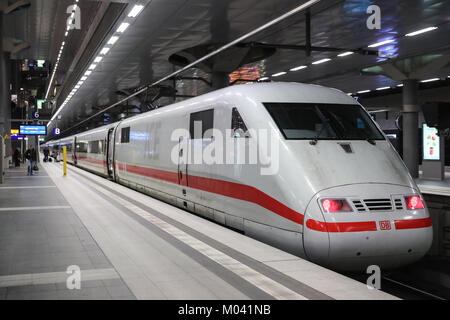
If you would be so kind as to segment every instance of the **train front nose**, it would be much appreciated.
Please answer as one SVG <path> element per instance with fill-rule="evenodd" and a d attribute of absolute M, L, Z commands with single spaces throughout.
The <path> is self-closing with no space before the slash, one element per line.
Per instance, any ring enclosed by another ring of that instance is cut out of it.
<path fill-rule="evenodd" d="M 377 265 L 384 270 L 399 267 L 416 261 L 423 257 L 430 248 L 432 240 L 432 227 L 428 211 L 419 194 L 411 188 L 384 184 L 359 184 L 351 186 L 335 187 L 319 193 L 312 199 L 305 214 L 304 225 L 304 246 L 307 256 L 313 261 L 331 268 L 344 271 L 365 271 L 368 265 Z"/>

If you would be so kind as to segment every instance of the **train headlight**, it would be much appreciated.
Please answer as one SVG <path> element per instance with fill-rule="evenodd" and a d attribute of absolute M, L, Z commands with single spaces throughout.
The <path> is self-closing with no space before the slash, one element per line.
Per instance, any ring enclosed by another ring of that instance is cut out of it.
<path fill-rule="evenodd" d="M 413 196 L 409 196 L 405 197 L 405 199 L 406 205 L 408 210 L 423 209 L 424 209 L 424 204 L 422 200 L 419 196 L 415 195 Z"/>
<path fill-rule="evenodd" d="M 323 210 L 328 213 L 333 212 L 349 212 L 353 211 L 349 204 L 348 203 L 345 199 L 322 199 L 321 202 Z"/>

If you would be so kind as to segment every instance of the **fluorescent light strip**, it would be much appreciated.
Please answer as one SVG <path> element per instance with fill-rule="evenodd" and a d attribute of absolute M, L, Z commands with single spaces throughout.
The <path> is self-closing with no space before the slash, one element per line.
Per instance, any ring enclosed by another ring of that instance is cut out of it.
<path fill-rule="evenodd" d="M 144 7 L 143 5 L 135 5 L 128 15 L 128 17 L 132 17 L 134 18 L 141 12 Z"/>
<path fill-rule="evenodd" d="M 403 84 L 398 84 L 397 87 L 403 87 Z"/>
<path fill-rule="evenodd" d="M 87 76 L 88 76 L 93 72 L 91 70 L 87 70 L 84 75 Z"/>
<path fill-rule="evenodd" d="M 116 31 L 120 33 L 122 33 L 128 28 L 130 24 L 128 23 L 122 23 Z"/>
<path fill-rule="evenodd" d="M 304 65 L 303 65 L 301 66 L 300 66 L 290 69 L 290 71 L 297 71 L 303 69 L 308 67 Z"/>
<path fill-rule="evenodd" d="M 439 28 L 437 27 L 429 27 L 427 28 L 426 28 L 412 32 L 405 35 L 405 36 L 409 37 L 413 36 L 427 32 L 437 29 Z"/>
<path fill-rule="evenodd" d="M 350 51 L 345 52 L 337 55 L 339 56 L 337 57 L 342 57 L 354 54 L 354 52 Z"/>
<path fill-rule="evenodd" d="M 278 72 L 280 73 L 273 74 L 272 77 L 276 77 L 286 74 L 286 72 Z"/>
<path fill-rule="evenodd" d="M 324 58 L 326 59 L 317 60 L 319 61 L 312 62 L 312 64 L 319 64 L 330 61 L 332 59 L 328 58 Z"/>
<path fill-rule="evenodd" d="M 379 91 L 382 90 L 390 89 L 390 87 L 389 86 L 385 87 L 380 87 L 375 89 Z"/>
<path fill-rule="evenodd" d="M 389 39 L 391 40 L 385 40 L 380 42 L 374 43 L 368 46 L 369 48 L 373 48 L 381 46 L 395 41 L 394 39 Z"/>
<path fill-rule="evenodd" d="M 108 47 L 104 47 L 100 52 L 101 55 L 106 55 L 110 50 L 110 48 Z"/>
<path fill-rule="evenodd" d="M 357 92 L 358 94 L 367 93 L 371 91 L 372 90 L 362 90 Z"/>
<path fill-rule="evenodd" d="M 113 36 L 108 40 L 107 44 L 110 45 L 114 45 L 117 41 L 119 38 L 118 36 Z"/>
<path fill-rule="evenodd" d="M 420 81 L 422 83 L 431 82 L 440 80 L 440 78 L 431 78 L 433 79 L 428 79 Z"/>
<path fill-rule="evenodd" d="M 94 63 L 90 65 L 88 69 L 90 70 L 94 70 L 96 68 L 97 64 Z"/>
<path fill-rule="evenodd" d="M 367 47 L 376 47 L 381 46 L 386 44 L 391 43 L 395 41 L 394 39 L 390 39 L 388 40 L 387 40 L 376 43 L 370 45 Z"/>
<path fill-rule="evenodd" d="M 258 80 L 261 81 L 267 80 L 270 78 L 268 77 L 263 77 Z"/>
<path fill-rule="evenodd" d="M 104 57 L 98 56 L 94 59 L 94 63 L 99 63 L 103 58 Z"/>

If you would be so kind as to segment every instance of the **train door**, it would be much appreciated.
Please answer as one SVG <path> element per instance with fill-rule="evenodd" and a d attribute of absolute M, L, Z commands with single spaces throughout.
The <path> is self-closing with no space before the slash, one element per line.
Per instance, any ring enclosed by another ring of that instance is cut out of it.
<path fill-rule="evenodd" d="M 77 147 L 76 149 L 77 144 L 76 139 L 76 138 L 75 136 L 73 140 L 72 153 L 72 160 L 74 165 L 78 164 L 77 163 L 76 152 Z"/>
<path fill-rule="evenodd" d="M 106 154 L 107 152 L 106 158 L 108 175 L 109 177 L 114 178 L 114 161 L 113 157 L 114 139 L 114 128 L 110 128 L 108 132 L 107 139 L 107 143 Z"/>
<path fill-rule="evenodd" d="M 189 149 L 187 144 L 188 140 L 186 137 L 180 137 L 179 140 L 178 164 L 178 182 L 179 184 L 184 186 L 188 186 L 188 149 Z"/>

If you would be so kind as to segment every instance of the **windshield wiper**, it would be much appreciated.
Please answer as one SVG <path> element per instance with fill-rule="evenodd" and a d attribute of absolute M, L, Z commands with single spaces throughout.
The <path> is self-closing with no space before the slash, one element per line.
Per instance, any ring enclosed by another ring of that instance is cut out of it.
<path fill-rule="evenodd" d="M 320 131 L 319 132 L 310 142 L 311 145 L 316 145 L 318 141 L 319 138 L 323 132 L 327 124 L 329 127 L 329 124 L 330 120 L 326 118 L 323 121 L 323 125 Z"/>

